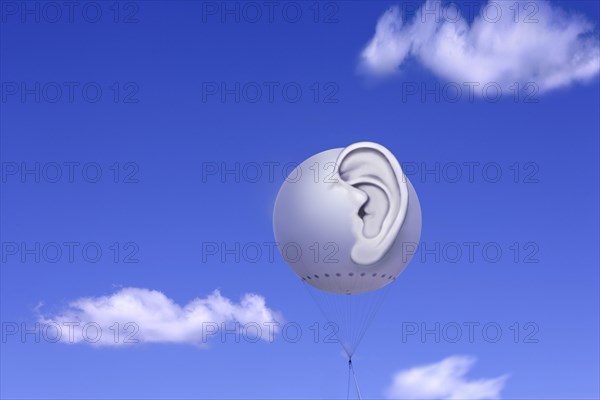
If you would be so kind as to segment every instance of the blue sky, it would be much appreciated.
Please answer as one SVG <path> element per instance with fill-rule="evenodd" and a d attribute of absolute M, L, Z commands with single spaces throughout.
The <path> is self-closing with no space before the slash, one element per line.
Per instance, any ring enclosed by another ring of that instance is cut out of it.
<path fill-rule="evenodd" d="M 345 398 L 347 367 L 339 345 L 314 339 L 311 325 L 324 322 L 315 304 L 280 256 L 236 260 L 203 254 L 203 243 L 247 244 L 273 242 L 271 212 L 287 163 L 298 163 L 321 151 L 365 140 L 383 144 L 397 156 L 419 195 L 423 212 L 422 244 L 434 253 L 419 253 L 393 286 L 356 354 L 355 365 L 363 396 L 378 398 L 399 393 L 393 379 L 405 370 L 453 358 L 472 368 L 452 382 L 459 388 L 466 381 L 507 376 L 498 389 L 502 398 L 599 398 L 599 351 L 599 85 L 597 68 L 586 77 L 554 87 L 546 78 L 551 71 L 570 77 L 577 69 L 560 64 L 570 57 L 568 42 L 523 53 L 486 50 L 509 73 L 488 74 L 503 85 L 510 79 L 537 84 L 536 102 L 516 101 L 506 85 L 499 101 L 462 96 L 457 102 L 422 95 L 420 90 L 459 81 L 486 63 L 438 66 L 432 47 L 393 57 L 382 73 L 365 72 L 363 52 L 374 35 L 378 19 L 397 2 L 279 2 L 270 22 L 265 5 L 258 23 L 248 14 L 211 14 L 222 2 L 154 1 L 119 3 L 97 2 L 84 16 L 77 7 L 71 21 L 64 5 L 58 23 L 43 2 L 27 2 L 35 14 L 21 14 L 21 3 L 2 1 L 0 34 L 1 112 L 1 319 L 3 324 L 0 395 L 8 398 Z M 206 297 L 218 289 L 238 316 L 248 307 L 265 308 L 302 327 L 303 336 L 295 343 L 278 332 L 273 339 L 251 343 L 218 334 L 203 347 L 189 338 L 168 344 L 171 332 L 158 332 L 156 341 L 122 346 L 36 342 L 34 336 L 8 335 L 10 327 L 34 329 L 40 319 L 66 314 L 73 300 L 118 295 L 125 288 L 138 288 L 141 297 L 154 293 L 154 316 Z M 402 340 L 408 326 L 448 327 L 478 322 L 472 343 L 464 337 L 458 341 L 413 335 Z M 599 5 L 592 1 L 550 2 L 592 24 L 586 38 L 598 39 Z M 12 248 L 13 244 L 50 249 L 57 242 L 64 253 L 55 262 Z M 234 168 L 239 162 L 240 176 L 203 175 L 208 164 Z M 464 254 L 456 260 L 435 246 L 449 250 L 476 242 L 474 260 Z M 502 337 L 494 343 L 479 329 L 488 323 L 502 328 Z M 256 182 L 241 170 L 260 164 L 264 175 Z M 246 293 L 256 293 L 267 305 L 239 302 Z M 502 256 L 496 261 L 480 251 L 484 247 L 501 248 Z M 65 242 L 78 242 L 72 263 L 65 251 Z M 385 47 L 368 60 L 375 66 L 388 55 Z M 33 170 L 39 162 L 40 182 L 35 182 L 35 173 L 21 175 L 23 165 Z M 273 180 L 268 178 L 265 163 L 275 163 Z M 420 173 L 438 164 L 439 176 Z M 88 255 L 98 248 L 103 252 L 97 263 Z M 580 23 L 561 14 L 539 14 L 557 16 L 571 24 Z M 455 180 L 451 170 L 458 165 L 463 176 Z M 290 22 L 295 9 L 303 11 L 297 22 Z M 98 22 L 90 22 L 96 9 L 102 12 Z M 584 55 L 594 53 L 594 46 L 580 48 Z M 52 182 L 58 164 L 63 177 Z M 244 4 L 233 2 L 228 5 L 242 11 Z M 417 95 L 405 92 L 414 83 Z M 405 37 L 392 35 L 391 45 Z M 256 86 L 263 95 L 254 102 Z M 63 95 L 54 102 L 57 86 Z"/>

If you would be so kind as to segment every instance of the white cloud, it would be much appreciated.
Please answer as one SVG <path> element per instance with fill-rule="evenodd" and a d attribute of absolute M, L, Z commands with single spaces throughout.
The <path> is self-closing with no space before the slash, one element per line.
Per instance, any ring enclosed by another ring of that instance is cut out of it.
<path fill-rule="evenodd" d="M 491 1 L 483 6 L 483 12 L 477 14 L 470 24 L 452 4 L 443 5 L 440 1 L 428 0 L 411 17 L 404 20 L 400 7 L 393 7 L 385 12 L 377 23 L 375 35 L 361 53 L 360 69 L 372 75 L 383 76 L 396 73 L 401 65 L 412 56 L 438 76 L 446 80 L 458 82 L 477 82 L 483 85 L 492 82 L 508 87 L 517 81 L 522 84 L 533 82 L 543 91 L 571 84 L 575 81 L 586 81 L 597 75 L 600 69 L 600 46 L 596 27 L 583 16 L 565 12 L 543 0 L 535 1 L 519 1 L 517 8 L 514 1 Z"/>
<path fill-rule="evenodd" d="M 245 294 L 238 304 L 225 297 L 217 290 L 204 298 L 197 298 L 182 307 L 159 291 L 132 287 L 121 289 L 112 295 L 97 297 L 84 297 L 71 302 L 67 308 L 52 316 L 41 315 L 39 319 L 43 335 L 53 338 L 58 336 L 59 331 L 62 335 L 59 340 L 66 343 L 86 343 L 94 345 L 116 346 L 137 343 L 177 343 L 201 346 L 212 340 L 227 339 L 225 340 L 271 341 L 279 329 L 277 321 L 281 316 L 266 306 L 265 299 L 258 294 Z M 228 336 L 220 335 L 226 327 Z"/>
<path fill-rule="evenodd" d="M 508 377 L 504 375 L 496 378 L 486 379 L 467 380 L 465 376 L 476 361 L 474 358 L 466 356 L 451 356 L 437 363 L 416 367 L 398 372 L 394 375 L 392 384 L 386 391 L 387 398 L 396 399 L 458 399 L 462 400 L 471 399 L 498 399 Z"/>

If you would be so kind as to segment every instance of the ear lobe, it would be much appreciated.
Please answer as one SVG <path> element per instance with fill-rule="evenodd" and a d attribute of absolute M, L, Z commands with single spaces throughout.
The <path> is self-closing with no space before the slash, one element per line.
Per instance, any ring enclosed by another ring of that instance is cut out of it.
<path fill-rule="evenodd" d="M 357 202 L 355 232 L 356 242 L 351 252 L 351 258 L 356 264 L 367 265 L 374 264 L 382 258 L 392 246 L 405 219 L 408 207 L 408 189 L 405 177 L 399 163 L 393 154 L 383 146 L 369 142 L 359 142 L 345 148 L 339 156 L 336 165 L 336 171 L 340 184 L 347 185 Z"/>

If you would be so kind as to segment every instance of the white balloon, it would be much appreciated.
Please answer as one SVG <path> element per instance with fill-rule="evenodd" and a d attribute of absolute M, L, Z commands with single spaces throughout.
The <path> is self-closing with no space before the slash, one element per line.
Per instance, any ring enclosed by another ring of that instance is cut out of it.
<path fill-rule="evenodd" d="M 343 294 L 356 294 L 376 290 L 395 280 L 408 264 L 416 251 L 421 231 L 421 211 L 418 197 L 412 185 L 403 173 L 399 163 L 391 152 L 379 144 L 368 142 L 360 142 L 347 147 L 329 150 L 312 156 L 296 167 L 281 186 L 275 204 L 273 215 L 274 235 L 280 251 L 286 262 L 298 276 L 311 285 L 324 291 Z"/>

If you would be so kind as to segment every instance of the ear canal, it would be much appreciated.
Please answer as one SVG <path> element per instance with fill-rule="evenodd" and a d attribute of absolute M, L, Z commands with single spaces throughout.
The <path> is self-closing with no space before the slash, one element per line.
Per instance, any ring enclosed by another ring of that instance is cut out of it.
<path fill-rule="evenodd" d="M 356 218 L 362 221 L 362 224 L 356 224 L 355 234 L 356 242 L 351 251 L 351 258 L 356 264 L 369 265 L 376 263 L 386 254 L 393 244 L 406 216 L 408 205 L 408 190 L 407 183 L 399 163 L 392 153 L 384 147 L 375 143 L 367 142 L 360 142 L 347 147 L 341 153 L 336 164 L 337 174 L 341 183 L 347 185 L 357 201 Z"/>

